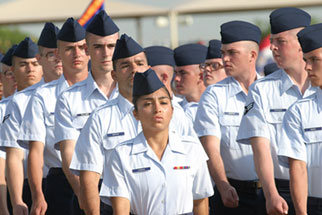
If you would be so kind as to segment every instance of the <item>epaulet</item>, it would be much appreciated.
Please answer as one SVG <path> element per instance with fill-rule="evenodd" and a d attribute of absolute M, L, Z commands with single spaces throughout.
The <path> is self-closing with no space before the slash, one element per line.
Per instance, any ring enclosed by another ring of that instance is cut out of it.
<path fill-rule="evenodd" d="M 264 77 L 257 80 L 256 83 L 259 83 L 269 81 L 276 80 L 280 80 L 284 72 L 282 69 L 280 69 L 276 71 L 267 76 Z"/>
<path fill-rule="evenodd" d="M 212 87 L 227 87 L 232 81 L 232 77 L 228 77 L 215 84 L 209 86 Z"/>
<path fill-rule="evenodd" d="M 116 98 L 109 100 L 104 104 L 96 108 L 96 112 L 106 108 L 109 107 L 116 105 L 118 103 L 118 99 Z"/>
<path fill-rule="evenodd" d="M 78 82 L 69 87 L 64 90 L 64 92 L 72 91 L 73 89 L 81 87 L 85 85 L 86 85 L 86 81 L 87 79 L 84 80 L 79 82 Z"/>

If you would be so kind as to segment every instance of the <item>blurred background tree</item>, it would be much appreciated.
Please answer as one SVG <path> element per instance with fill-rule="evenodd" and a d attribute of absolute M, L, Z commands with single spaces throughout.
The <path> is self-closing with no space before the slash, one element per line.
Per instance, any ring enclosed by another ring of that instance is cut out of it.
<path fill-rule="evenodd" d="M 13 44 L 17 44 L 21 42 L 25 37 L 29 36 L 28 34 L 22 31 L 15 27 L 1 26 L 0 29 L 0 51 L 2 54 L 6 53 L 6 52 Z M 36 42 L 35 38 L 31 37 L 32 40 Z"/>

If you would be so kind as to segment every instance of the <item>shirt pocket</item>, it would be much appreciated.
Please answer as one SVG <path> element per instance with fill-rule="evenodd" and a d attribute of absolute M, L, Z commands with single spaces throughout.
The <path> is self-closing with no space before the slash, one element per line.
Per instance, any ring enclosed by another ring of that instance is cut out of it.
<path fill-rule="evenodd" d="M 287 109 L 285 108 L 271 108 L 273 109 L 269 109 L 268 113 L 266 115 L 266 119 L 268 123 L 273 124 L 282 124 L 285 113 Z"/>
<path fill-rule="evenodd" d="M 221 116 L 219 118 L 219 122 L 221 126 L 221 133 L 222 135 L 221 140 L 221 144 L 222 142 L 224 147 L 225 146 L 229 148 L 230 149 L 239 149 L 240 147 L 236 140 L 237 136 L 237 133 L 240 125 L 241 119 L 241 114 L 237 112 L 226 112 Z"/>
<path fill-rule="evenodd" d="M 126 140 L 125 137 L 125 133 L 124 131 L 120 131 L 118 132 L 112 132 L 105 135 L 102 141 L 103 145 L 103 148 L 106 150 L 111 150 L 115 148 L 118 144 L 124 142 Z"/>
<path fill-rule="evenodd" d="M 322 150 L 322 127 L 312 127 L 308 128 L 304 128 L 304 141 L 306 145 L 307 153 L 307 162 L 309 169 L 317 167 L 321 168 L 322 166 L 322 158 L 321 154 Z M 316 168 L 315 171 L 317 170 Z"/>
<path fill-rule="evenodd" d="M 91 113 L 84 113 L 80 114 L 77 114 L 76 117 L 75 116 L 72 122 L 72 126 L 76 129 L 80 131 L 84 126 L 90 114 Z"/>

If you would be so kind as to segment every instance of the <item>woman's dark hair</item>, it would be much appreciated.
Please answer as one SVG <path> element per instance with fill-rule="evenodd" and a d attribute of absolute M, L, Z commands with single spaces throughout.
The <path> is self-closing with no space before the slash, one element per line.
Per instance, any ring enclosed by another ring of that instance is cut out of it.
<path fill-rule="evenodd" d="M 144 96 L 142 95 L 138 95 L 140 96 L 133 96 L 132 101 L 132 102 L 134 106 L 135 110 L 137 110 L 137 103 L 140 97 Z M 159 88 L 162 89 L 163 88 L 166 92 L 168 96 L 170 99 L 171 101 L 171 97 L 170 94 L 168 90 L 164 85 L 163 87 Z"/>

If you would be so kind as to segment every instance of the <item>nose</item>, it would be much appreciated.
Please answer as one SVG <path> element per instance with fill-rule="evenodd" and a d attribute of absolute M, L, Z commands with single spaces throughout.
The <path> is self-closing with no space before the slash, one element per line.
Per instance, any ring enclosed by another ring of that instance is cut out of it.
<path fill-rule="evenodd" d="M 34 65 L 32 63 L 28 63 L 27 66 L 27 73 L 29 73 L 33 71 L 34 69 Z"/>
<path fill-rule="evenodd" d="M 277 50 L 277 46 L 272 42 L 270 44 L 270 49 L 271 51 L 276 50 Z"/>
<path fill-rule="evenodd" d="M 305 70 L 308 72 L 312 71 L 312 67 L 310 63 L 306 62 L 305 65 Z"/>
<path fill-rule="evenodd" d="M 157 113 L 161 111 L 161 108 L 160 110 L 161 106 L 157 100 L 154 105 L 155 109 L 155 113 Z"/>

